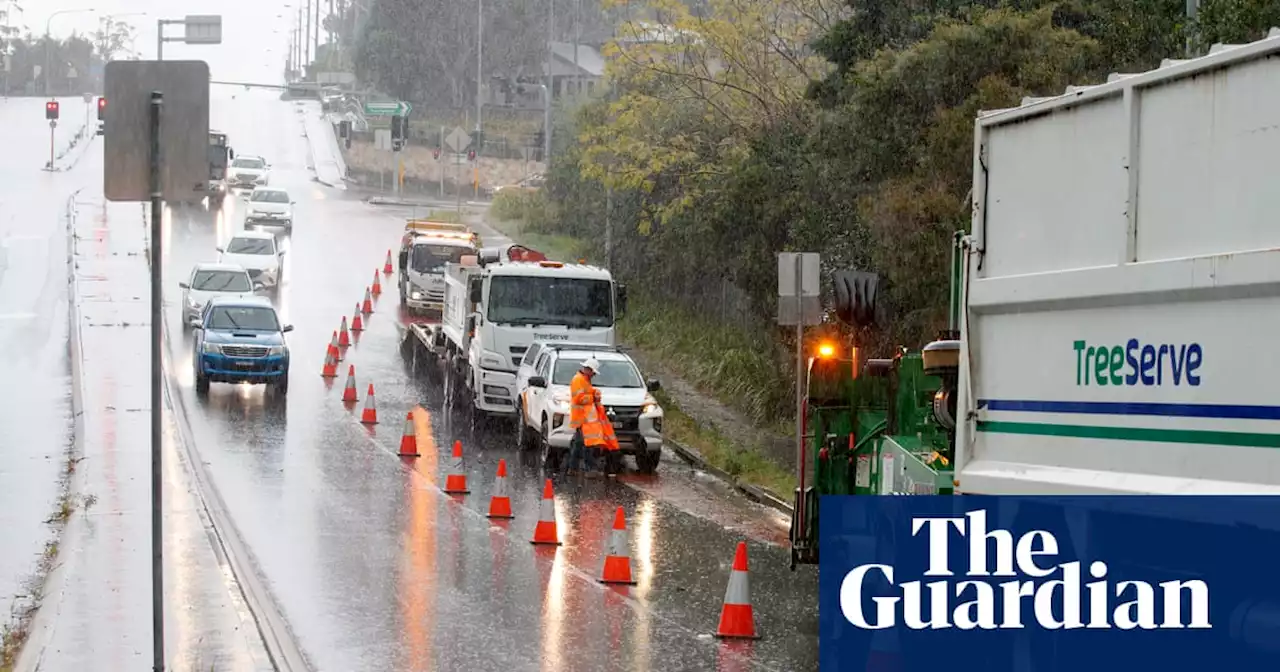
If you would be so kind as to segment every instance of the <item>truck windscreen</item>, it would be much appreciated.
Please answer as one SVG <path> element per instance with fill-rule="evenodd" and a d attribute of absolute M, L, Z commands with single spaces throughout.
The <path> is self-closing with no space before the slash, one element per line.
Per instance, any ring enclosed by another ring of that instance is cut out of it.
<path fill-rule="evenodd" d="M 413 246 L 410 261 L 410 269 L 416 272 L 423 273 L 442 272 L 446 263 L 458 263 L 464 255 L 475 253 L 471 249 L 459 246 L 419 244 Z"/>
<path fill-rule="evenodd" d="M 489 304 L 487 318 L 490 322 L 502 324 L 559 325 L 582 328 L 593 327 L 610 327 L 614 324 L 612 304 L 612 283 L 606 280 L 575 278 L 496 276 L 490 280 Z"/>

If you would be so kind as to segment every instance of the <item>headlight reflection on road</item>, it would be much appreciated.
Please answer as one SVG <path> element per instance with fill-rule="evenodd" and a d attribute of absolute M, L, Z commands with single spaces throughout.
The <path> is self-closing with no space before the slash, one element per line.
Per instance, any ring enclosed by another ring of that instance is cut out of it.
<path fill-rule="evenodd" d="M 637 506 L 634 525 L 634 546 L 637 584 L 632 590 L 632 596 L 646 603 L 651 588 L 655 572 L 653 553 L 654 549 L 654 520 L 656 516 L 655 503 L 653 499 L 646 499 Z M 632 632 L 631 660 L 633 669 L 640 671 L 651 669 L 650 662 L 650 635 L 651 629 L 650 608 L 646 607 L 636 611 L 638 622 Z"/>
<path fill-rule="evenodd" d="M 404 557 L 401 570 L 399 591 L 402 619 L 400 628 L 403 640 L 402 650 L 407 657 L 405 669 L 414 670 L 430 669 L 433 659 L 432 638 L 435 628 L 434 615 L 436 600 L 437 507 L 433 503 L 431 495 L 412 471 L 405 471 L 404 484 L 410 509 L 405 521 L 408 528 L 402 536 Z"/>
<path fill-rule="evenodd" d="M 554 548 L 538 550 L 544 553 L 554 553 L 545 593 L 542 617 L 542 670 L 557 672 L 566 668 L 562 656 L 564 634 L 564 610 L 565 598 L 566 562 L 563 555 Z M 557 509 L 557 520 L 566 520 Z"/>

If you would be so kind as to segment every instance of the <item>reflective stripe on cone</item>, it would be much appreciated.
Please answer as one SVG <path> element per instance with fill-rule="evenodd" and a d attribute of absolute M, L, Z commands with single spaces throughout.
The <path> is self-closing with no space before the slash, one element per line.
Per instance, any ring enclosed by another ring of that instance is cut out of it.
<path fill-rule="evenodd" d="M 498 518 L 509 519 L 513 517 L 510 501 L 507 490 L 507 471 L 505 459 L 499 459 L 493 494 L 491 498 L 488 515 L 489 518 Z"/>
<path fill-rule="evenodd" d="M 446 478 L 446 482 L 444 492 L 448 494 L 469 494 L 466 482 L 466 476 L 462 466 L 462 447 L 460 441 L 456 440 L 454 441 L 450 467 L 450 471 Z"/>

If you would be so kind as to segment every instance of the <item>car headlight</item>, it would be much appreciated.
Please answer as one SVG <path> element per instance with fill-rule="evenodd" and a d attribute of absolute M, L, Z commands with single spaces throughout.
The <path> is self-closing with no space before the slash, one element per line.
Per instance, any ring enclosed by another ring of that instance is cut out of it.
<path fill-rule="evenodd" d="M 188 297 L 186 302 L 188 307 L 192 309 L 197 309 L 200 307 L 200 303 L 196 300 L 194 298 Z"/>
<path fill-rule="evenodd" d="M 481 357 L 480 362 L 482 367 L 502 367 L 506 363 L 503 358 L 499 355 L 491 353 L 484 353 Z"/>
<path fill-rule="evenodd" d="M 647 402 L 642 407 L 641 414 L 646 416 L 654 413 L 660 410 L 660 408 L 657 403 Z"/>
<path fill-rule="evenodd" d="M 207 342 L 203 344 L 203 352 L 207 354 L 221 354 L 222 350 L 220 344 L 209 343 Z"/>
<path fill-rule="evenodd" d="M 410 294 L 410 298 L 414 300 L 420 300 L 423 298 L 423 294 L 417 290 L 413 290 Z"/>
<path fill-rule="evenodd" d="M 268 349 L 268 356 L 279 356 L 285 354 L 285 346 L 270 346 Z"/>
<path fill-rule="evenodd" d="M 557 394 L 553 396 L 552 400 L 558 413 L 569 414 L 571 410 L 570 399 L 569 395 L 565 394 Z"/>

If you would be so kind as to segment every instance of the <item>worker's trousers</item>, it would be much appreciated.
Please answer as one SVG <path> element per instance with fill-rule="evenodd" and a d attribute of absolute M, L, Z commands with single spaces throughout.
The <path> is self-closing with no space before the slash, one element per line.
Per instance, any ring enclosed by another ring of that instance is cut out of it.
<path fill-rule="evenodd" d="M 575 433 L 570 444 L 569 458 L 566 464 L 566 470 L 571 470 L 578 469 L 586 471 L 592 471 L 595 467 L 595 454 L 599 449 L 588 449 L 585 445 L 585 441 L 581 427 L 575 431 Z"/>

